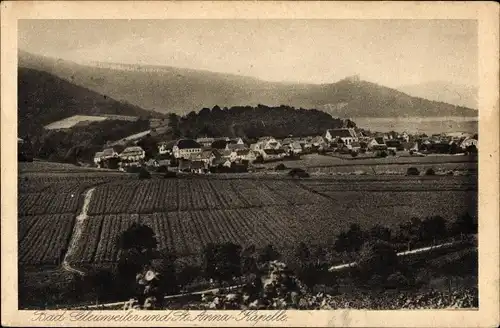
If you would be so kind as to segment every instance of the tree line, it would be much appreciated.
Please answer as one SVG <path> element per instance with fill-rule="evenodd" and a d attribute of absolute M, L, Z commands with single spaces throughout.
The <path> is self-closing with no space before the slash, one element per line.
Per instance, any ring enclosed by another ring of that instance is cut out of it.
<path fill-rule="evenodd" d="M 260 104 L 256 107 L 248 106 L 221 107 L 203 108 L 197 113 L 193 111 L 183 116 L 169 114 L 170 125 L 175 136 L 182 136 L 191 138 L 204 137 L 240 137 L 248 139 L 258 138 L 262 136 L 273 136 L 279 138 L 283 138 L 290 135 L 299 136 L 321 135 L 325 133 L 326 129 L 338 128 L 346 126 L 354 127 L 355 123 L 351 121 L 333 117 L 325 112 L 313 109 L 296 108 L 284 105 L 273 107 Z"/>

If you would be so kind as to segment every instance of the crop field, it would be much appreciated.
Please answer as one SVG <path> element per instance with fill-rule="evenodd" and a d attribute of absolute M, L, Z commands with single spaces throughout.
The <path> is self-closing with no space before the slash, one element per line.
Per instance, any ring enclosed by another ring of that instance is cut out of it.
<path fill-rule="evenodd" d="M 156 234 L 159 248 L 186 255 L 200 252 L 205 245 L 211 242 L 231 241 L 245 246 L 250 245 L 262 246 L 270 243 L 280 248 L 292 247 L 301 241 L 314 244 L 334 240 L 337 234 L 355 222 L 366 229 L 378 223 L 396 229 L 400 223 L 412 217 L 422 218 L 433 215 L 440 215 L 449 221 L 468 212 L 475 217 L 477 209 L 477 199 L 476 180 L 470 177 L 437 177 L 427 178 L 409 177 L 401 179 L 364 176 L 360 179 L 319 179 L 303 180 L 281 179 L 205 179 L 191 180 L 175 179 L 140 181 L 134 180 L 102 185 L 97 187 L 90 204 L 89 216 L 84 225 L 84 233 L 74 260 L 83 263 L 114 262 L 120 257 L 115 238 L 133 222 L 141 222 L 151 227 Z"/>
<path fill-rule="evenodd" d="M 101 169 L 93 167 L 82 167 L 67 163 L 61 163 L 42 161 L 35 161 L 31 162 L 18 162 L 18 173 L 20 174 L 33 173 L 37 174 L 54 173 L 100 173 L 98 172 L 107 173 L 112 173 L 113 171 L 106 169 Z"/>
<path fill-rule="evenodd" d="M 60 257 L 66 250 L 72 230 L 75 216 L 70 214 L 54 214 L 50 215 L 22 216 L 18 220 L 18 238 L 19 250 L 18 259 L 21 264 L 29 264 L 33 265 L 40 264 L 55 264 L 59 262 Z"/>
<path fill-rule="evenodd" d="M 86 264 L 114 262 L 120 257 L 117 242 L 118 235 L 134 222 L 142 222 L 151 227 L 156 234 L 160 249 L 168 249 L 181 255 L 198 254 L 207 243 L 229 241 L 244 245 L 262 246 L 272 244 L 279 248 L 294 247 L 300 241 L 315 244 L 334 240 L 337 234 L 355 222 L 366 228 L 378 223 L 394 228 L 409 218 L 439 215 L 450 221 L 467 212 L 476 217 L 477 205 L 477 176 L 431 176 L 409 177 L 382 175 L 340 176 L 326 176 L 322 178 L 294 179 L 281 176 L 266 178 L 248 175 L 243 178 L 210 177 L 193 179 L 161 179 L 139 180 L 128 175 L 107 175 L 97 172 L 92 174 L 41 176 L 19 175 L 18 220 L 19 255 L 20 263 L 26 265 L 55 264 L 68 246 L 76 216 L 82 208 L 84 190 L 95 186 L 87 211 L 88 217 L 83 223 L 82 235 L 70 262 Z"/>
<path fill-rule="evenodd" d="M 314 154 L 305 155 L 299 160 L 281 161 L 262 164 L 257 164 L 256 167 L 263 167 L 268 169 L 272 169 L 281 163 L 290 168 L 302 168 L 310 173 L 314 173 L 326 174 L 364 172 L 366 174 L 393 174 L 404 175 L 408 167 L 416 167 L 422 172 L 429 168 L 433 168 L 436 171 L 461 170 L 477 170 L 477 157 L 473 156 L 428 155 L 424 157 L 408 156 L 401 156 L 381 158 L 366 158 L 346 159 L 325 155 Z"/>
<path fill-rule="evenodd" d="M 54 214 L 75 213 L 77 212 L 83 192 L 88 188 L 114 180 L 113 178 L 104 176 L 100 177 L 85 176 L 81 177 L 43 177 L 21 176 L 18 181 L 18 216 L 33 215 Z"/>

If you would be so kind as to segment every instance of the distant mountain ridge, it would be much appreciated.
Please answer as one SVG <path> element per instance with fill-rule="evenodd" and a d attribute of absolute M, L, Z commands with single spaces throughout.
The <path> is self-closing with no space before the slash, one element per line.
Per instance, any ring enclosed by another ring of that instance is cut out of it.
<path fill-rule="evenodd" d="M 331 84 L 308 84 L 269 82 L 246 76 L 164 66 L 118 64 L 108 63 L 95 63 L 91 66 L 77 64 L 66 60 L 49 58 L 20 51 L 18 66 L 47 72 L 74 84 L 120 101 L 126 102 L 147 110 L 165 113 L 171 112 L 181 115 L 207 107 L 210 108 L 216 105 L 223 107 L 264 105 L 271 106 L 287 105 L 299 108 L 318 108 L 336 117 L 381 117 L 420 116 L 425 117 L 448 116 L 476 116 L 477 112 L 472 109 L 410 96 L 402 92 L 369 82 L 346 79 Z"/>
<path fill-rule="evenodd" d="M 411 85 L 405 85 L 398 88 L 400 91 L 416 97 L 420 97 L 431 100 L 444 102 L 459 106 L 463 106 L 475 109 L 478 109 L 478 88 L 476 87 L 463 85 L 455 83 L 443 81 L 431 81 L 429 82 Z"/>

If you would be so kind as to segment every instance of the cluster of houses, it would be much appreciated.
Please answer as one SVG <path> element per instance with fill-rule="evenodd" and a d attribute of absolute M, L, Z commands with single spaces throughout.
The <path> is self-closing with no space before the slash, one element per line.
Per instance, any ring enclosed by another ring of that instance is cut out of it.
<path fill-rule="evenodd" d="M 362 132 L 352 128 L 328 129 L 322 136 L 296 137 L 290 137 L 279 139 L 269 136 L 262 137 L 251 143 L 245 143 L 242 138 L 214 138 L 206 137 L 195 139 L 181 139 L 157 143 L 157 159 L 151 159 L 145 163 L 146 152 L 139 146 L 128 147 L 119 152 L 113 146 L 95 154 L 94 161 L 97 166 L 101 166 L 105 161 L 113 158 L 119 161 L 121 167 L 136 166 L 144 164 L 154 166 L 169 165 L 173 162 L 177 163 L 178 170 L 199 173 L 205 172 L 214 167 L 223 167 L 230 168 L 236 165 L 246 165 L 253 162 L 259 161 L 263 162 L 277 160 L 315 151 L 325 151 L 334 149 L 352 152 L 357 152 L 363 149 L 367 151 L 382 151 L 421 150 L 424 145 L 445 143 L 449 145 L 456 143 L 458 147 L 464 149 L 473 144 L 477 146 L 477 140 L 468 135 L 438 135 L 429 137 L 417 136 L 411 136 L 406 133 L 377 134 L 367 135 Z"/>

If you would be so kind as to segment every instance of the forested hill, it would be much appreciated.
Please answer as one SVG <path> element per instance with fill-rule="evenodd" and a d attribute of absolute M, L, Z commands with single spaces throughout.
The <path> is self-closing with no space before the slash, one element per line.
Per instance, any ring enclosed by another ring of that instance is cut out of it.
<path fill-rule="evenodd" d="M 218 105 L 212 108 L 204 108 L 197 113 L 193 111 L 182 117 L 171 113 L 169 120 L 175 135 L 194 138 L 203 136 L 212 137 L 229 136 L 227 137 L 257 138 L 263 136 L 285 137 L 291 135 L 297 136 L 318 135 L 324 134 L 326 129 L 341 127 L 345 125 L 355 126 L 354 122 L 333 117 L 322 111 L 311 109 L 297 109 L 288 106 L 270 107 L 263 105 L 259 105 L 255 107 L 234 107 L 221 109 Z"/>
<path fill-rule="evenodd" d="M 58 120 L 75 115 L 88 115 L 113 114 L 137 116 L 145 118 L 156 116 L 162 116 L 161 114 L 144 110 L 138 107 L 125 102 L 119 102 L 105 95 L 100 94 L 57 77 L 46 72 L 20 67 L 18 70 L 18 134 L 21 136 L 38 134 L 42 132 L 43 126 Z"/>

